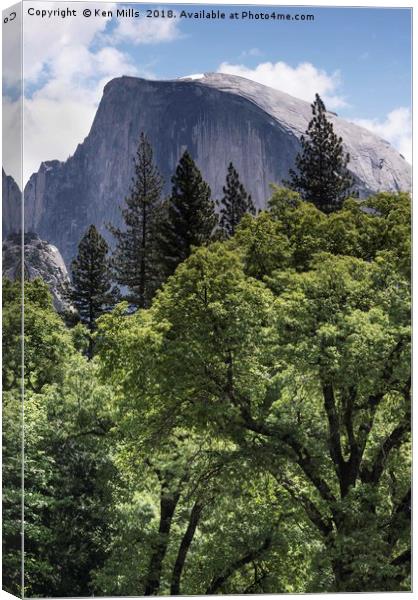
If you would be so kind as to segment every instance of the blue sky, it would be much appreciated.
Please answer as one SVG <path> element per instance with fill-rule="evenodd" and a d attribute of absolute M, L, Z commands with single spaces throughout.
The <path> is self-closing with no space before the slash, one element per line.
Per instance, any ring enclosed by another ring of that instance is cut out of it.
<path fill-rule="evenodd" d="M 301 9 L 280 7 L 279 11 L 291 14 L 306 12 L 315 16 L 315 22 L 275 21 L 182 21 L 179 27 L 184 36 L 168 44 L 134 47 L 131 51 L 138 64 L 147 66 L 159 78 L 175 78 L 183 74 L 216 71 L 221 63 L 241 64 L 254 69 L 259 63 L 283 61 L 295 68 L 301 63 L 308 62 L 330 74 L 339 71 L 341 81 L 337 93 L 345 98 L 348 106 L 338 112 L 348 117 L 383 118 L 396 106 L 410 106 L 411 86 L 411 20 L 410 11 L 406 9 L 383 9 L 307 8 Z M 226 13 L 241 10 L 234 6 L 223 8 Z M 262 12 L 273 12 L 273 8 L 264 8 Z M 184 6 L 176 6 L 177 10 L 190 9 Z M 251 56 L 247 53 L 256 49 Z"/>
<path fill-rule="evenodd" d="M 145 18 L 147 8 L 159 9 L 158 5 L 130 5 L 141 12 L 141 18 L 115 18 L 117 5 L 112 3 L 24 2 L 25 133 L 24 183 L 43 161 L 53 159 L 66 160 L 88 134 L 105 84 L 114 77 L 128 75 L 159 79 L 170 79 L 198 73 L 217 71 L 244 76 L 309 101 L 319 92 L 330 110 L 371 130 L 389 141 L 410 161 L 411 153 L 411 13 L 409 9 L 290 7 L 279 7 L 279 13 L 315 15 L 314 21 L 180 19 L 180 11 L 219 9 L 227 14 L 249 10 L 259 13 L 272 13 L 273 7 L 167 5 L 163 8 L 176 11 L 177 19 Z M 6 95 L 3 99 L 5 130 L 17 112 L 16 97 L 8 91 L 13 89 L 13 75 L 6 70 L 3 74 Z M 45 18 L 28 14 L 28 8 L 49 9 L 75 8 L 77 16 Z M 85 7 L 112 10 L 114 16 L 84 18 L 82 12 Z M 17 164 L 4 164 L 7 172 L 17 177 Z"/>

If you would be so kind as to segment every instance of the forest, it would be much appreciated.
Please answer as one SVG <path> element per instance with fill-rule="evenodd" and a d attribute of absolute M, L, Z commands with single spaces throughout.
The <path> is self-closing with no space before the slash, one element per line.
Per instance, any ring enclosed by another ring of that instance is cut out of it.
<path fill-rule="evenodd" d="M 233 165 L 229 164 L 223 199 L 216 201 L 188 151 L 179 159 L 169 198 L 162 198 L 162 184 L 147 136 L 141 133 L 130 194 L 122 207 L 123 228 L 106 224 L 115 244 L 111 248 L 93 224 L 85 233 L 71 267 L 71 282 L 66 291 L 72 309 L 58 315 L 47 286 L 42 280 L 24 281 L 24 326 L 22 343 L 21 281 L 3 280 L 3 587 L 11 593 L 28 597 L 396 591 L 411 590 L 410 194 L 381 192 L 359 200 L 347 167 L 350 159 L 326 118 L 325 108 L 318 95 L 312 106 L 313 115 L 287 183 L 273 188 L 265 210 L 256 210 Z M 22 461 L 24 466 L 24 578 L 21 571 Z"/>

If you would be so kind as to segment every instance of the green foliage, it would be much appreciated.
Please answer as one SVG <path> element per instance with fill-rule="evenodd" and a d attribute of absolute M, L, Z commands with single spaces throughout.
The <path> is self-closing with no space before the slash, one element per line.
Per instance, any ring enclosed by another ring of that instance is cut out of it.
<path fill-rule="evenodd" d="M 173 187 L 171 196 L 165 204 L 159 227 L 157 239 L 159 262 L 163 278 L 172 274 L 178 265 L 190 255 L 193 246 L 200 246 L 210 241 L 218 220 L 211 197 L 211 191 L 189 153 L 185 151 L 179 162 L 172 180 Z"/>
<path fill-rule="evenodd" d="M 3 278 L 2 289 L 2 327 L 3 331 L 2 342 L 2 382 L 3 390 L 20 389 L 21 366 L 22 360 L 22 298 L 23 292 L 21 283 L 17 281 L 13 282 L 7 279 Z"/>
<path fill-rule="evenodd" d="M 130 292 L 129 301 L 140 307 L 148 306 L 158 286 L 159 278 L 155 258 L 155 247 L 156 225 L 162 187 L 162 179 L 153 161 L 153 150 L 146 136 L 142 131 L 134 163 L 135 174 L 132 180 L 130 194 L 126 199 L 126 207 L 121 211 L 126 226 L 125 230 L 111 226 L 110 230 L 116 239 L 116 247 L 113 256 L 113 265 L 118 283 L 128 287 Z"/>
<path fill-rule="evenodd" d="M 25 386 L 24 413 L 19 378 L 21 366 L 18 362 L 20 337 L 20 284 L 4 281 L 4 339 L 8 339 L 4 367 L 4 378 L 8 387 L 3 396 L 3 502 L 4 584 L 10 592 L 20 595 L 22 454 L 22 434 L 24 430 L 24 471 L 25 559 L 24 596 L 90 595 L 90 570 L 103 561 L 109 520 L 106 515 L 110 498 L 106 487 L 114 473 L 109 455 L 110 444 L 109 431 L 111 422 L 107 413 L 111 393 L 109 389 L 98 383 L 95 365 L 86 361 L 72 346 L 72 336 L 54 310 L 50 294 L 42 281 L 25 282 L 25 300 L 24 325 L 25 339 L 24 382 Z"/>
<path fill-rule="evenodd" d="M 25 399 L 25 596 L 226 594 L 383 591 L 409 591 L 411 561 L 410 400 L 410 197 L 406 194 L 378 194 L 361 202 L 348 198 L 337 213 L 325 214 L 294 191 L 275 187 L 267 211 L 243 216 L 233 236 L 210 243 L 209 217 L 182 257 L 182 261 L 155 296 L 151 306 L 132 313 L 125 301 L 99 317 L 95 334 L 96 356 L 88 362 L 83 355 L 90 334 L 83 324 L 68 330 L 54 311 L 46 286 L 38 280 L 25 285 L 26 394 Z M 19 593 L 20 545 L 20 289 L 17 283 L 4 282 L 5 361 L 4 444 L 5 583 L 10 592 Z M 178 215 L 197 215 L 185 205 Z"/>
<path fill-rule="evenodd" d="M 297 171 L 291 169 L 289 173 L 290 177 L 289 187 L 300 192 L 304 200 L 308 200 L 325 213 L 329 213 L 338 210 L 352 187 L 354 182 L 353 178 L 347 168 L 350 158 L 343 150 L 342 139 L 334 133 L 333 125 L 327 118 L 325 105 L 317 93 L 311 106 L 313 116 L 306 131 L 307 138 L 301 136 L 302 151 L 297 155 L 295 163 Z"/>
<path fill-rule="evenodd" d="M 12 595 L 22 596 L 22 541 L 21 537 L 22 527 L 22 445 L 23 423 L 23 407 L 21 394 L 19 390 L 13 391 L 3 391 L 2 402 L 2 426 L 3 430 L 2 447 L 2 576 L 3 588 Z"/>
<path fill-rule="evenodd" d="M 231 241 L 231 246 L 239 252 L 243 253 L 244 266 L 246 274 L 261 280 L 266 276 L 270 274 L 278 268 L 284 268 L 290 265 L 291 255 L 291 248 L 288 237 L 284 233 L 280 224 L 271 218 L 271 214 L 262 211 L 255 220 L 246 215 L 242 220 L 241 224 L 235 236 Z"/>
<path fill-rule="evenodd" d="M 24 363 L 24 382 L 27 390 L 38 392 L 48 383 L 57 382 L 61 380 L 65 360 L 71 345 L 71 338 L 62 321 L 53 308 L 52 299 L 45 283 L 41 279 L 36 279 L 32 282 L 25 282 L 24 339 L 25 348 Z M 22 296 L 20 283 L 3 280 L 3 350 L 4 354 L 3 367 L 3 385 L 5 390 L 20 390 L 20 381 L 22 370 L 21 360 L 22 326 L 21 302 Z"/>
<path fill-rule="evenodd" d="M 177 429 L 187 427 L 190 436 L 211 436 L 211 441 L 245 456 L 237 473 L 254 468 L 268 480 L 268 492 L 255 483 L 257 499 L 250 497 L 245 509 L 256 529 L 246 551 L 239 541 L 240 523 L 248 523 L 234 500 L 234 508 L 228 509 L 234 486 L 231 471 L 222 482 L 219 513 L 214 503 L 198 524 L 181 579 L 189 593 L 268 591 L 368 591 L 408 589 L 410 563 L 408 494 L 410 489 L 409 442 L 410 420 L 409 369 L 409 278 L 405 238 L 409 238 L 409 198 L 403 194 L 379 195 L 357 204 L 349 198 L 340 212 L 327 216 L 291 191 L 275 189 L 268 212 L 243 219 L 234 238 L 195 250 L 166 283 L 149 311 L 125 318 L 122 310 L 99 321 L 101 370 L 120 389 L 116 405 L 122 416 L 124 445 L 131 447 L 132 432 L 140 449 L 160 447 L 167 461 L 166 443 Z M 169 570 L 176 548 L 176 512 L 183 504 L 178 497 L 157 586 L 164 594 L 170 590 Z M 305 555 L 296 571 L 290 557 L 300 556 L 301 540 L 295 533 L 303 522 Z M 267 510 L 272 533 L 267 539 L 258 504 Z M 129 585 L 124 583 L 117 593 L 131 593 Z M 215 546 L 219 561 L 211 562 Z"/>
<path fill-rule="evenodd" d="M 25 432 L 29 434 L 33 426 L 35 437 L 26 439 L 25 471 L 26 491 L 25 495 L 26 541 L 26 552 L 25 587 L 27 595 L 80 596 L 91 595 L 91 571 L 104 562 L 107 546 L 106 541 L 111 525 L 109 512 L 111 499 L 109 482 L 116 474 L 110 458 L 111 438 L 110 432 L 111 424 L 107 409 L 111 396 L 109 389 L 97 383 L 95 364 L 88 363 L 79 355 L 74 355 L 68 362 L 63 382 L 59 385 L 48 386 L 42 395 L 28 396 L 25 403 L 27 412 Z M 42 421 L 38 423 L 34 417 L 42 409 Z"/>

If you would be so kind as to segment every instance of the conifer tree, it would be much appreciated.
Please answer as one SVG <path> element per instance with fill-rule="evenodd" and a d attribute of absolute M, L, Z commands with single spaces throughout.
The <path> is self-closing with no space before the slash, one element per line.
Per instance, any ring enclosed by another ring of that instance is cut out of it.
<path fill-rule="evenodd" d="M 127 298 L 131 303 L 142 308 L 148 306 L 158 285 L 155 261 L 155 234 L 156 216 L 159 206 L 162 187 L 162 179 L 153 161 L 153 150 L 146 136 L 142 131 L 134 163 L 134 175 L 129 195 L 126 199 L 126 207 L 121 211 L 126 226 L 124 230 L 112 226 L 108 226 L 117 241 L 113 257 L 113 266 L 117 282 L 127 287 L 130 293 Z"/>
<path fill-rule="evenodd" d="M 174 272 L 178 264 L 185 260 L 190 254 L 192 246 L 200 246 L 210 241 L 215 228 L 218 222 L 218 218 L 215 212 L 214 203 L 211 199 L 211 191 L 209 185 L 204 181 L 200 172 L 189 153 L 185 151 L 179 162 L 172 180 L 172 194 L 165 204 L 164 212 L 160 221 L 158 237 L 159 260 L 162 278 L 168 277 Z"/>
<path fill-rule="evenodd" d="M 311 106 L 313 116 L 306 131 L 307 137 L 301 136 L 302 151 L 296 157 L 296 165 L 297 171 L 291 169 L 289 173 L 291 179 L 285 184 L 301 194 L 302 198 L 315 204 L 317 208 L 326 213 L 332 212 L 339 209 L 352 188 L 354 181 L 347 167 L 350 159 L 349 154 L 344 152 L 342 144 L 342 138 L 335 134 L 332 123 L 327 120 L 325 104 L 317 93 L 315 99 Z"/>
<path fill-rule="evenodd" d="M 234 167 L 232 162 L 229 163 L 226 181 L 226 186 L 223 187 L 224 196 L 219 203 L 220 209 L 220 227 L 224 235 L 227 237 L 233 236 L 238 225 L 245 213 L 250 213 L 254 215 L 256 211 L 250 195 L 249 196 L 239 179 L 239 175 Z"/>
<path fill-rule="evenodd" d="M 97 230 L 95 226 L 91 225 L 81 240 L 79 244 L 77 257 L 73 260 L 71 267 L 71 299 L 79 315 L 81 322 L 86 325 L 90 332 L 94 331 L 96 327 L 95 322 L 100 315 L 110 310 L 119 299 L 119 290 L 112 285 L 110 263 L 108 256 L 108 246 L 105 240 Z M 89 356 L 91 356 L 92 348 L 92 342 L 90 338 Z"/>

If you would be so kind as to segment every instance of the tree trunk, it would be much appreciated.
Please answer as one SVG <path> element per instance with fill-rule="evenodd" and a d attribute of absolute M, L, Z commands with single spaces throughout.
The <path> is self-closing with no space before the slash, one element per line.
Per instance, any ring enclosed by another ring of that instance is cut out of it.
<path fill-rule="evenodd" d="M 173 569 L 170 593 L 172 595 L 180 595 L 180 582 L 184 566 L 188 551 L 193 540 L 194 535 L 202 513 L 203 507 L 198 501 L 196 501 L 191 511 L 188 525 L 181 542 Z"/>
<path fill-rule="evenodd" d="M 143 210 L 142 227 L 141 254 L 140 273 L 139 300 L 140 304 L 140 308 L 145 308 L 146 304 L 145 292 L 146 288 L 146 243 L 147 221 L 146 204 L 144 201 Z"/>
<path fill-rule="evenodd" d="M 163 490 L 161 495 L 160 506 L 160 521 L 159 525 L 158 538 L 151 556 L 144 592 L 144 596 L 157 595 L 159 591 L 162 567 L 166 552 L 169 540 L 169 535 L 173 516 L 181 494 L 177 491 L 173 494 L 168 494 Z"/>

